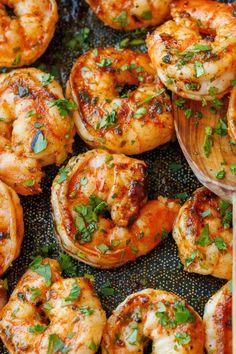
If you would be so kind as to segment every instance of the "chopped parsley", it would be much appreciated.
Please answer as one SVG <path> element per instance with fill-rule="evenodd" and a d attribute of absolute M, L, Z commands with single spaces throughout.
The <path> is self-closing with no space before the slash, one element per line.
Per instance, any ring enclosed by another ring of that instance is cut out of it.
<path fill-rule="evenodd" d="M 143 115 L 147 114 L 147 108 L 145 107 L 139 107 L 141 108 L 137 109 L 134 115 L 134 116 L 136 119 L 140 119 Z"/>
<path fill-rule="evenodd" d="M 109 281 L 108 281 L 102 285 L 99 291 L 102 296 L 106 297 L 110 296 L 114 296 L 115 295 L 115 291 L 113 287 L 111 287 L 111 285 Z"/>
<path fill-rule="evenodd" d="M 176 99 L 174 103 L 178 108 L 183 109 L 186 101 L 181 97 L 180 96 L 177 100 Z"/>
<path fill-rule="evenodd" d="M 205 136 L 203 148 L 205 156 L 208 157 L 210 156 L 208 155 L 210 155 L 213 144 L 212 135 L 213 137 L 213 131 L 212 126 L 211 128 L 210 126 L 205 128 Z"/>
<path fill-rule="evenodd" d="M 106 113 L 106 114 L 102 119 L 100 122 L 99 127 L 100 129 L 103 128 L 107 129 L 115 125 L 116 121 L 116 111 L 114 110 L 110 113 Z"/>
<path fill-rule="evenodd" d="M 77 275 L 77 267 L 72 258 L 68 254 L 64 253 L 60 253 L 59 258 L 58 260 L 62 271 L 64 274 L 70 277 L 76 277 Z"/>
<path fill-rule="evenodd" d="M 100 63 L 97 63 L 97 66 L 102 68 L 104 67 L 108 67 L 112 64 L 112 60 L 108 58 L 103 58 Z"/>
<path fill-rule="evenodd" d="M 68 297 L 65 298 L 65 302 L 66 304 L 70 304 L 78 298 L 80 294 L 81 290 L 79 285 L 76 280 L 75 281 L 72 286 L 71 290 Z"/>
<path fill-rule="evenodd" d="M 69 348 L 66 347 L 64 343 L 59 337 L 57 334 L 52 334 L 50 335 L 49 336 L 49 340 L 48 345 L 47 354 L 51 354 L 51 353 L 55 354 L 59 352 L 60 352 L 63 354 L 64 354 L 68 353 L 69 349 Z"/>
<path fill-rule="evenodd" d="M 127 25 L 127 15 L 126 11 L 122 11 L 119 16 L 113 19 L 113 22 L 118 23 L 119 23 L 122 28 L 126 27 Z"/>
<path fill-rule="evenodd" d="M 83 244 L 92 240 L 92 235 L 97 228 L 98 216 L 103 213 L 108 209 L 108 205 L 100 198 L 92 194 L 89 199 L 89 204 L 81 204 L 74 206 L 74 210 L 77 214 L 75 223 L 77 230 L 75 237 L 76 240 L 79 240 L 80 244 Z"/>
<path fill-rule="evenodd" d="M 47 328 L 47 326 L 42 325 L 38 324 L 34 326 L 29 326 L 28 331 L 31 333 L 41 333 L 45 332 L 45 331 Z"/>
<path fill-rule="evenodd" d="M 194 261 L 198 255 L 198 250 L 196 250 L 192 252 L 190 256 L 191 257 L 186 258 L 185 263 L 186 261 L 186 266 L 189 267 Z"/>
<path fill-rule="evenodd" d="M 72 117 L 72 110 L 76 109 L 77 107 L 77 106 L 72 100 L 62 99 L 56 99 L 58 100 L 51 101 L 47 103 L 50 108 L 55 107 L 57 107 L 62 118 L 64 118 L 68 115 L 70 117 Z"/>
<path fill-rule="evenodd" d="M 196 77 L 198 78 L 205 74 L 205 70 L 202 62 L 198 61 L 195 61 L 194 65 L 195 73 Z"/>
<path fill-rule="evenodd" d="M 203 229 L 200 236 L 196 242 L 196 244 L 197 244 L 203 247 L 206 246 L 210 245 L 211 241 L 209 234 L 209 224 L 206 224 Z"/>
<path fill-rule="evenodd" d="M 228 229 L 232 227 L 232 205 L 226 201 L 220 200 L 219 207 L 220 213 L 223 218 L 223 224 L 225 229 Z"/>
<path fill-rule="evenodd" d="M 48 142 L 48 141 L 45 137 L 43 132 L 39 130 L 34 137 L 31 144 L 31 148 L 35 154 L 37 154 L 43 151 L 47 148 Z"/>
<path fill-rule="evenodd" d="M 215 176 L 217 179 L 224 179 L 225 175 L 225 170 L 223 169 L 219 171 L 218 171 Z"/>
<path fill-rule="evenodd" d="M 175 332 L 175 337 L 178 344 L 183 345 L 188 344 L 191 340 L 191 336 L 184 332 L 177 332 L 176 334 Z"/>
<path fill-rule="evenodd" d="M 126 338 L 127 342 L 131 345 L 135 345 L 137 341 L 138 337 L 138 327 L 137 323 L 132 323 L 130 326 L 130 333 Z"/>
<path fill-rule="evenodd" d="M 51 283 L 52 275 L 50 264 L 46 263 L 47 264 L 42 264 L 43 260 L 44 259 L 40 256 L 38 256 L 34 258 L 34 260 L 30 263 L 29 268 L 31 269 L 39 275 L 44 277 L 44 278 L 48 287 Z"/>
<path fill-rule="evenodd" d="M 218 236 L 219 237 L 215 237 L 214 241 L 217 248 L 221 251 L 225 251 L 227 250 L 227 246 L 225 242 L 222 238 Z"/>
<path fill-rule="evenodd" d="M 53 81 L 55 77 L 49 73 L 44 73 L 41 77 L 41 82 L 42 86 L 46 86 L 51 83 L 53 82 L 51 81 Z"/>

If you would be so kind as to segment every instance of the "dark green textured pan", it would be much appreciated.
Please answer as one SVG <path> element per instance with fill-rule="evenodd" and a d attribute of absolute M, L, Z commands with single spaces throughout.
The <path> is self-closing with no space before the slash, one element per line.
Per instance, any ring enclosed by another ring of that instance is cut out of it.
<path fill-rule="evenodd" d="M 82 275 L 86 273 L 93 275 L 95 279 L 95 287 L 101 298 L 104 308 L 109 316 L 111 312 L 127 295 L 147 287 L 157 288 L 175 292 L 183 297 L 202 315 L 205 304 L 211 295 L 223 285 L 224 281 L 208 276 L 202 276 L 184 272 L 180 264 L 175 243 L 170 234 L 154 251 L 132 263 L 126 265 L 114 270 L 99 270 L 73 260 L 72 262 L 77 275 Z M 59 0 L 59 21 L 55 35 L 46 53 L 34 66 L 47 70 L 53 73 L 62 84 L 64 88 L 74 61 L 85 51 L 90 47 L 107 46 L 117 45 L 121 40 L 131 36 L 105 27 L 88 8 L 83 0 Z M 45 169 L 45 177 L 42 184 L 43 192 L 39 195 L 31 197 L 22 197 L 21 199 L 24 210 L 25 234 L 20 256 L 5 275 L 8 279 L 10 292 L 27 268 L 32 257 L 39 254 L 43 255 L 44 246 L 54 244 L 49 256 L 56 259 L 62 251 L 57 245 L 53 230 L 50 201 L 50 190 L 52 182 L 58 170 L 55 166 L 51 166 Z M 189 195 L 200 185 L 188 165 L 177 142 L 174 142 L 140 156 L 149 166 L 149 198 L 153 199 L 159 195 L 175 197 L 178 193 L 184 193 Z M 84 152 L 89 148 L 77 137 L 74 144 L 74 155 Z M 8 353 L 0 342 L 0 354 Z M 132 35 L 132 39 L 141 39 L 140 35 Z M 71 276 L 68 270 L 67 275 Z"/>

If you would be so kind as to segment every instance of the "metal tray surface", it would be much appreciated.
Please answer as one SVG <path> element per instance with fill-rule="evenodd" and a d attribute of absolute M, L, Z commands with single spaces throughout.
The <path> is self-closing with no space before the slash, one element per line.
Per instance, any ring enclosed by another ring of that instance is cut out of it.
<path fill-rule="evenodd" d="M 172 291 L 185 298 L 202 316 L 205 304 L 211 295 L 217 291 L 226 281 L 208 276 L 201 276 L 184 272 L 179 260 L 177 248 L 170 234 L 158 247 L 146 256 L 140 257 L 137 261 L 113 270 L 99 270 L 74 260 L 74 264 L 77 268 L 77 275 L 82 276 L 87 272 L 95 277 L 95 288 L 100 296 L 103 306 L 109 316 L 112 310 L 131 293 L 150 287 Z M 86 27 L 90 29 L 88 40 L 89 47 L 110 46 L 117 45 L 121 39 L 128 37 L 128 33 L 116 31 L 103 25 L 90 10 L 83 0 L 59 0 L 59 20 L 55 35 L 46 52 L 33 66 L 52 72 L 62 84 L 64 89 L 73 63 L 86 49 L 86 45 L 82 48 L 75 40 L 77 32 Z M 4 278 L 8 279 L 10 293 L 27 268 L 33 256 L 42 254 L 42 247 L 56 242 L 53 229 L 50 201 L 50 191 L 52 182 L 58 171 L 55 166 L 45 167 L 45 177 L 42 183 L 42 194 L 30 197 L 21 197 L 24 212 L 25 234 L 20 256 L 9 269 Z M 179 193 L 186 192 L 189 196 L 200 184 L 192 172 L 185 159 L 177 142 L 175 141 L 137 157 L 144 160 L 149 165 L 149 198 L 153 199 L 159 195 L 174 197 Z M 87 151 L 88 147 L 76 136 L 73 151 L 73 155 Z M 114 289 L 114 294 L 106 297 L 101 290 L 107 284 Z M 56 259 L 62 251 L 56 244 L 49 256 Z M 0 342 L 0 354 L 9 353 Z M 179 165 L 173 172 L 173 164 Z M 4 67 L 1 71 L 5 71 Z"/>

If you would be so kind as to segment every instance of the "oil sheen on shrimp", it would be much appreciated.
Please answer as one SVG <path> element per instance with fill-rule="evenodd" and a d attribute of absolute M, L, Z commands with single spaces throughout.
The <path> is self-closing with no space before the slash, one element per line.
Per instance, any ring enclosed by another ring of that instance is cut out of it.
<path fill-rule="evenodd" d="M 228 126 L 228 133 L 231 138 L 236 142 L 236 87 L 233 87 L 230 98 L 228 110 L 227 114 Z"/>
<path fill-rule="evenodd" d="M 39 70 L 33 68 L 16 70 L 9 73 L 0 75 L 0 179 L 15 189 L 17 193 L 26 195 L 33 194 L 40 192 L 40 183 L 42 176 L 42 167 L 54 163 L 60 165 L 71 151 L 74 132 L 73 122 L 70 109 L 76 106 L 70 101 L 65 100 L 60 85 L 53 78 L 50 74 L 44 73 Z"/>
<path fill-rule="evenodd" d="M 203 316 L 206 332 L 206 349 L 208 353 L 215 354 L 233 354 L 232 347 L 232 281 L 230 281 L 222 287 L 219 291 L 210 298 L 205 307 L 204 318 Z"/>
<path fill-rule="evenodd" d="M 18 196 L 12 188 L 6 185 L 0 181 L 0 242 L 0 276 L 5 272 L 12 263 L 19 255 L 24 233 L 23 212 Z"/>
<path fill-rule="evenodd" d="M 90 281 L 84 278 L 71 278 L 65 279 L 61 278 L 60 273 L 59 265 L 57 261 L 50 259 L 43 259 L 38 255 L 34 260 L 15 288 L 11 296 L 9 301 L 0 314 L 0 337 L 11 354 L 21 353 L 38 354 L 48 354 L 59 353 L 75 354 L 79 353 L 84 354 L 91 354 L 96 352 L 99 346 L 106 320 L 105 313 Z"/>
<path fill-rule="evenodd" d="M 102 343 L 102 354 L 114 354 L 143 353 L 146 346 L 150 340 L 152 343 L 152 354 L 174 354 L 178 353 L 183 354 L 203 354 L 204 350 L 204 326 L 200 317 L 183 299 L 172 293 L 162 290 L 147 289 L 133 294 L 127 297 L 116 309 L 108 320 L 104 331 Z"/>
<path fill-rule="evenodd" d="M 167 18 L 170 12 L 170 0 L 136 0 L 132 1 L 128 0 L 86 0 L 98 17 L 107 25 L 113 28 L 120 30 L 132 30 L 149 26 L 154 26 L 164 22 Z"/>
<path fill-rule="evenodd" d="M 178 246 L 180 258 L 185 270 L 189 272 L 193 272 L 205 275 L 211 275 L 220 278 L 231 280 L 232 274 L 232 240 L 233 236 L 232 227 L 232 206 L 227 202 L 222 200 L 210 191 L 204 187 L 196 190 L 192 197 L 182 206 L 177 217 L 173 231 L 173 236 Z"/>
<path fill-rule="evenodd" d="M 56 0 L 0 0 L 0 66 L 9 67 L 18 67 L 31 64 L 43 54 L 54 34 L 56 22 L 57 22 L 58 17 Z"/>
<path fill-rule="evenodd" d="M 183 97 L 195 100 L 212 100 L 223 95 L 228 92 L 231 86 L 231 81 L 236 79 L 236 71 L 235 67 L 236 59 L 236 37 L 232 34 L 236 32 L 236 25 L 235 8 L 231 5 L 209 0 L 173 0 L 171 12 L 173 19 L 155 30 L 148 38 L 147 42 L 148 46 L 148 52 L 160 78 L 165 85 L 171 90 Z"/>
<path fill-rule="evenodd" d="M 0 279 L 0 312 L 1 310 L 5 305 L 7 302 L 7 293 L 6 286 L 3 280 Z"/>
<path fill-rule="evenodd" d="M 146 54 L 136 53 L 130 50 L 117 50 L 113 48 L 101 48 L 90 51 L 79 58 L 73 67 L 67 87 L 67 95 L 73 99 L 79 106 L 79 110 L 74 113 L 76 127 L 81 138 L 92 147 L 104 147 L 114 152 L 131 155 L 145 152 L 169 141 L 173 134 L 173 118 L 171 112 L 171 103 L 163 85 L 154 77 L 155 73 Z"/>
<path fill-rule="evenodd" d="M 55 179 L 52 188 L 52 195 L 51 200 L 56 234 L 63 249 L 68 253 L 79 260 L 96 267 L 105 268 L 113 268 L 134 260 L 150 251 L 159 244 L 163 236 L 172 230 L 173 223 L 180 206 L 175 202 L 162 197 L 148 202 L 145 191 L 146 173 L 146 166 L 144 162 L 121 155 L 111 154 L 103 150 L 92 150 L 71 159 L 68 164 Z"/>

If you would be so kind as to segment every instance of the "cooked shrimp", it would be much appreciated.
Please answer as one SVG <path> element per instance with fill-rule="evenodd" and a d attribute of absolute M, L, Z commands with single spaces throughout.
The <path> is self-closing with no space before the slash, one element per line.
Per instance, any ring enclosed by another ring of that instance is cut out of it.
<path fill-rule="evenodd" d="M 113 48 L 94 49 L 79 58 L 73 67 L 67 87 L 67 94 L 79 105 L 79 111 L 74 114 L 76 127 L 81 138 L 92 147 L 104 147 L 114 152 L 123 153 L 130 155 L 141 153 L 152 149 L 169 141 L 173 134 L 173 118 L 171 112 L 171 103 L 161 83 L 154 79 L 154 71 L 146 54 L 138 54 L 129 50 L 119 51 Z M 138 87 L 131 92 L 125 93 L 124 89 Z"/>
<path fill-rule="evenodd" d="M 5 286 L 4 281 L 0 280 L 0 310 L 4 307 L 7 302 L 7 291 Z"/>
<path fill-rule="evenodd" d="M 147 201 L 145 189 L 146 175 L 146 166 L 144 162 L 121 155 L 112 155 L 103 150 L 92 150 L 71 159 L 68 164 L 55 179 L 52 188 L 52 207 L 56 234 L 63 249 L 74 257 L 81 261 L 96 267 L 105 268 L 117 267 L 145 254 L 158 245 L 166 232 L 170 232 L 175 218 L 179 209 L 179 204 L 160 196 L 157 200 Z"/>
<path fill-rule="evenodd" d="M 24 233 L 23 212 L 18 196 L 12 188 L 6 185 L 0 181 L 0 202 L 1 206 L 0 211 L 0 276 L 6 271 L 11 264 L 19 255 Z"/>
<path fill-rule="evenodd" d="M 232 207 L 229 203 L 222 200 L 210 191 L 204 187 L 196 190 L 192 197 L 184 204 L 180 210 L 173 229 L 173 236 L 178 246 L 180 259 L 183 264 L 186 271 L 193 272 L 205 275 L 211 275 L 220 278 L 231 279 L 232 273 Z"/>
<path fill-rule="evenodd" d="M 73 354 L 91 354 L 96 352 L 101 340 L 103 330 L 106 321 L 106 317 L 99 300 L 95 293 L 92 285 L 89 280 L 82 278 L 61 279 L 58 261 L 48 259 L 42 260 L 42 257 L 36 257 L 17 285 L 11 296 L 9 301 L 0 314 L 0 337 L 11 354 L 19 353 L 42 354 L 62 353 Z"/>
<path fill-rule="evenodd" d="M 53 163 L 58 165 L 63 162 L 71 150 L 74 132 L 71 109 L 75 108 L 75 104 L 71 101 L 65 100 L 60 85 L 54 80 L 52 76 L 33 68 L 28 69 L 19 69 L 7 74 L 0 74 L 0 178 L 15 189 L 18 193 L 26 195 L 33 194 L 40 192 L 40 181 L 42 177 L 42 167 Z"/>
<path fill-rule="evenodd" d="M 204 348 L 204 329 L 202 321 L 199 315 L 177 295 L 163 290 L 146 289 L 133 294 L 127 297 L 125 301 L 119 305 L 108 320 L 104 331 L 102 345 L 102 354 L 118 354 L 139 353 L 143 353 L 145 346 L 152 340 L 152 354 L 173 354 L 177 353 L 186 354 L 203 354 Z"/>
<path fill-rule="evenodd" d="M 211 297 L 205 307 L 204 315 L 203 319 L 204 319 L 206 334 L 206 349 L 208 353 L 215 354 L 233 354 L 232 347 L 232 292 L 231 288 L 232 286 L 231 281 L 225 285 L 215 294 Z"/>
<path fill-rule="evenodd" d="M 174 20 L 167 22 L 148 37 L 147 41 L 149 54 L 153 63 L 162 82 L 171 90 L 183 97 L 195 100 L 202 100 L 200 99 L 212 100 L 223 95 L 228 92 L 231 85 L 231 80 L 236 79 L 236 37 L 233 35 L 236 31 L 236 19 L 233 5 L 224 4 L 209 0 L 173 0 L 171 13 Z"/>
<path fill-rule="evenodd" d="M 43 54 L 54 34 L 56 22 L 57 22 L 58 17 L 56 0 L 0 0 L 0 66 L 9 67 L 18 67 L 31 64 Z"/>
<path fill-rule="evenodd" d="M 107 25 L 116 29 L 131 30 L 151 26 L 158 25 L 166 20 L 170 12 L 170 0 L 136 0 L 132 1 L 128 0 L 118 0 L 120 1 L 112 0 L 86 0 L 98 17 Z"/>
<path fill-rule="evenodd" d="M 231 138 L 235 141 L 236 141 L 236 87 L 233 87 L 230 98 L 229 102 L 228 113 L 227 111 L 228 127 L 228 133 Z"/>

